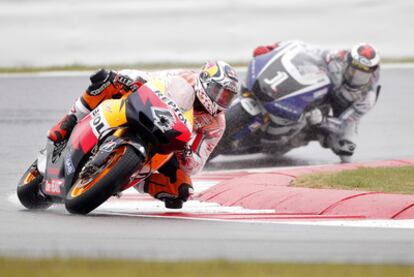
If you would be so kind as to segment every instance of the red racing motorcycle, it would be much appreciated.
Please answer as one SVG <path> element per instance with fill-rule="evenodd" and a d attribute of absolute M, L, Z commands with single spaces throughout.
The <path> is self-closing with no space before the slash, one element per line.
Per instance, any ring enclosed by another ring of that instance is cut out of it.
<path fill-rule="evenodd" d="M 140 183 L 150 176 L 155 171 L 168 161 L 174 151 L 181 150 L 190 139 L 193 125 L 193 110 L 183 113 L 174 101 L 165 96 L 165 87 L 162 82 L 152 80 L 143 85 L 135 92 L 131 92 L 120 99 L 106 100 L 76 125 L 68 141 L 57 145 L 48 140 L 46 147 L 40 153 L 38 158 L 23 175 L 17 186 L 17 194 L 21 203 L 28 209 L 46 209 L 54 203 L 63 203 L 70 213 L 81 214 L 87 214 L 96 208 L 112 196 Z"/>

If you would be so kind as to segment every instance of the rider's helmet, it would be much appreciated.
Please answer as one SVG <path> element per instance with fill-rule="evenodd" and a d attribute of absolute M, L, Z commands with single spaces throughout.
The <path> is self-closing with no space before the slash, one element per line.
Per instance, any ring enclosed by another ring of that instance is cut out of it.
<path fill-rule="evenodd" d="M 372 45 L 365 43 L 361 43 L 352 47 L 351 51 L 348 56 L 348 65 L 344 73 L 344 77 L 346 84 L 353 88 L 357 88 L 368 84 L 372 77 L 374 72 L 378 67 L 380 62 L 380 58 L 378 52 Z"/>
<path fill-rule="evenodd" d="M 208 61 L 202 66 L 201 71 L 197 79 L 195 88 L 197 97 L 199 101 L 203 106 L 207 112 L 214 116 L 219 111 L 225 111 L 236 97 L 238 95 L 240 88 L 240 83 L 236 71 L 228 64 L 222 61 Z"/>

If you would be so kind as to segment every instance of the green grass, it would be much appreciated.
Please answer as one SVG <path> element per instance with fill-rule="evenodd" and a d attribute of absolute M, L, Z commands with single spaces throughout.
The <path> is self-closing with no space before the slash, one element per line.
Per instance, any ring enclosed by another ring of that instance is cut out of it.
<path fill-rule="evenodd" d="M 54 71 L 92 71 L 96 70 L 100 68 L 105 68 L 117 70 L 128 68 L 133 68 L 147 70 L 152 70 L 174 68 L 181 67 L 186 68 L 190 68 L 196 64 L 171 64 L 167 63 L 163 64 L 132 64 L 128 65 L 126 64 L 104 65 L 106 64 L 100 65 L 93 65 L 89 66 L 85 65 L 73 65 L 61 66 L 39 67 L 20 67 L 10 68 L 6 67 L 0 68 L 0 73 L 32 73 Z M 201 67 L 198 64 L 197 67 Z"/>
<path fill-rule="evenodd" d="M 414 63 L 414 57 L 405 57 L 403 58 L 385 58 L 381 59 L 381 62 L 384 63 Z"/>
<path fill-rule="evenodd" d="M 155 63 L 133 64 L 115 64 L 87 65 L 76 65 L 78 64 L 63 66 L 37 67 L 21 66 L 23 67 L 0 67 L 0 73 L 32 73 L 54 71 L 92 71 L 96 70 L 100 68 L 105 68 L 117 70 L 131 68 L 129 69 L 152 70 L 156 70 L 176 68 L 201 68 L 202 62 L 198 63 Z M 231 65 L 236 67 L 241 66 L 247 66 L 247 63 L 236 62 Z"/>
<path fill-rule="evenodd" d="M 414 266 L 380 265 L 349 265 L 329 264 L 325 265 L 315 264 L 283 264 L 240 262 L 208 261 L 210 262 L 162 262 L 86 260 L 75 259 L 65 260 L 60 259 L 42 260 L 21 259 L 9 258 L 0 258 L 0 276 L 14 277 L 15 276 L 45 277 L 49 276 L 70 277 L 76 276 L 77 277 L 99 277 L 114 276 L 118 277 L 131 276 L 149 276 L 153 277 L 160 276 L 176 277 L 191 276 L 235 276 L 239 277 L 248 276 L 305 276 L 309 277 L 314 276 L 345 276 L 349 277 L 356 276 L 374 276 L 378 277 L 387 276 L 414 276 Z"/>
<path fill-rule="evenodd" d="M 374 191 L 394 193 L 414 194 L 414 166 L 402 166 L 404 167 L 386 168 L 362 168 L 355 170 L 349 170 L 340 172 L 311 174 L 302 176 L 292 182 L 293 187 L 294 186 L 316 188 L 327 188 L 346 189 L 359 190 Z"/>

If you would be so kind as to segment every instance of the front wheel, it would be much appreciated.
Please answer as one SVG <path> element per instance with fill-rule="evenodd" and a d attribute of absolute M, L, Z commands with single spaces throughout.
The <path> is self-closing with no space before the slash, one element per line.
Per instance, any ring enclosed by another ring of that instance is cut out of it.
<path fill-rule="evenodd" d="M 111 153 L 107 160 L 100 168 L 96 168 L 94 172 L 90 172 L 90 168 L 83 168 L 82 171 L 88 170 L 89 173 L 81 172 L 75 182 L 66 195 L 65 204 L 66 209 L 71 213 L 76 214 L 87 214 L 96 208 L 113 195 L 118 192 L 122 185 L 126 184 L 138 165 L 142 163 L 142 159 L 131 146 L 126 145 L 122 145 Z"/>
<path fill-rule="evenodd" d="M 254 134 L 250 133 L 249 125 L 252 124 L 254 117 L 244 110 L 240 102 L 239 102 L 234 105 L 227 111 L 225 115 L 226 119 L 226 128 L 222 138 L 216 147 L 210 155 L 209 160 L 221 154 L 227 155 L 232 154 L 243 154 L 248 152 L 247 147 L 248 149 L 250 144 L 256 144 L 250 141 L 250 139 L 253 138 Z M 242 138 L 235 138 L 239 136 Z"/>
<path fill-rule="evenodd" d="M 37 159 L 29 168 L 24 174 L 20 180 L 17 187 L 17 194 L 18 198 L 22 205 L 28 209 L 38 209 L 36 210 L 46 209 L 53 204 L 52 200 L 41 192 L 40 187 L 43 180 L 43 176 L 39 172 L 37 168 Z"/>

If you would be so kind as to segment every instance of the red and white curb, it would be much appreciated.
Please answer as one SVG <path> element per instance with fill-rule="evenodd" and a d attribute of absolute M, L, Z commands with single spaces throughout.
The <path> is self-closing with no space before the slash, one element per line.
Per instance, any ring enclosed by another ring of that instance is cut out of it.
<path fill-rule="evenodd" d="M 414 219 L 394 220 L 372 219 L 368 219 L 364 216 L 354 215 L 317 215 L 310 213 L 281 213 L 274 209 L 247 208 L 236 205 L 223 205 L 216 202 L 207 202 L 202 199 L 203 195 L 228 182 L 235 179 L 258 174 L 274 173 L 276 171 L 293 171 L 297 170 L 309 172 L 322 167 L 318 166 L 313 167 L 291 168 L 276 168 L 228 171 L 224 172 L 207 172 L 193 178 L 195 191 L 193 199 L 185 203 L 183 208 L 179 210 L 166 209 L 161 201 L 156 200 L 145 194 L 140 194 L 134 189 L 130 189 L 124 192 L 120 198 L 114 197 L 96 209 L 93 213 L 100 214 L 119 215 L 131 217 L 160 218 L 168 218 L 192 220 L 208 220 L 232 222 L 259 223 L 278 223 L 335 226 L 365 227 L 404 228 L 410 228 L 414 229 Z M 21 206 L 15 194 L 9 197 L 10 201 Z"/>

